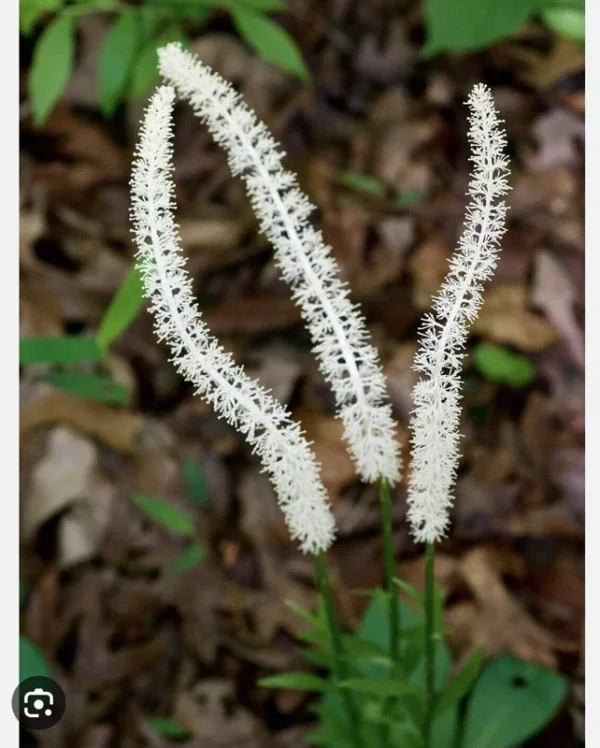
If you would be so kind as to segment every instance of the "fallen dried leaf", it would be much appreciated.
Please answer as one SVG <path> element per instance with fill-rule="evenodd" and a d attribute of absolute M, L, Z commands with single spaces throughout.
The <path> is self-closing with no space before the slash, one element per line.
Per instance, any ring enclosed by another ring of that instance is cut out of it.
<path fill-rule="evenodd" d="M 473 332 L 487 337 L 497 343 L 513 345 L 523 351 L 534 352 L 543 350 L 559 340 L 559 335 L 553 326 L 543 318 L 527 309 L 527 291 L 525 287 L 514 285 L 499 285 L 487 289 L 483 307 L 472 327 Z"/>

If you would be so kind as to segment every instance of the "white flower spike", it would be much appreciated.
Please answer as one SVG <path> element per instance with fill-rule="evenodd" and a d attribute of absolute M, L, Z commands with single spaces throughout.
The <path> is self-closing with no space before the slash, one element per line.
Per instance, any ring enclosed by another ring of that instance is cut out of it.
<path fill-rule="evenodd" d="M 438 295 L 433 300 L 434 314 L 426 315 L 421 331 L 421 344 L 413 368 L 426 376 L 416 384 L 413 393 L 414 408 L 410 426 L 412 434 L 413 457 L 408 494 L 408 517 L 414 538 L 419 542 L 434 542 L 445 536 L 449 521 L 448 511 L 452 502 L 451 490 L 455 479 L 459 455 L 458 451 L 461 387 L 460 373 L 469 324 L 476 318 L 482 303 L 482 283 L 494 274 L 500 240 L 505 231 L 506 204 L 500 198 L 508 192 L 509 159 L 505 154 L 506 136 L 497 115 L 490 89 L 481 83 L 473 88 L 467 102 L 471 112 L 469 138 L 474 168 L 468 192 L 471 198 L 466 214 L 465 227 L 456 252 L 450 263 L 450 269 Z"/>
<path fill-rule="evenodd" d="M 326 550 L 332 543 L 335 531 L 334 522 L 316 462 L 298 424 L 292 420 L 287 410 L 256 382 L 249 378 L 222 348 L 201 319 L 192 294 L 191 283 L 179 245 L 178 231 L 172 215 L 173 207 L 171 120 L 175 91 L 166 85 L 156 91 L 147 109 L 136 152 L 131 181 L 132 199 L 132 220 L 138 251 L 137 256 L 146 295 L 155 318 L 155 329 L 159 339 L 167 341 L 173 354 L 172 361 L 182 376 L 194 384 L 198 392 L 211 403 L 217 412 L 247 438 L 272 481 L 292 536 L 300 541 L 302 551 L 314 553 Z"/>
<path fill-rule="evenodd" d="M 290 284 L 311 336 L 322 374 L 332 387 L 350 454 L 362 479 L 369 483 L 384 477 L 391 485 L 399 479 L 400 464 L 399 447 L 395 439 L 391 407 L 387 400 L 386 385 L 375 348 L 371 344 L 364 320 L 358 308 L 350 302 L 346 285 L 341 282 L 337 265 L 323 241 L 322 234 L 310 226 L 308 220 L 313 207 L 298 186 L 296 176 L 281 167 L 282 153 L 266 127 L 235 91 L 229 83 L 175 42 L 158 50 L 161 75 L 177 90 L 181 97 L 188 100 L 215 140 L 227 152 L 232 173 L 242 177 L 263 231 L 275 247 L 275 258 L 285 280 Z"/>

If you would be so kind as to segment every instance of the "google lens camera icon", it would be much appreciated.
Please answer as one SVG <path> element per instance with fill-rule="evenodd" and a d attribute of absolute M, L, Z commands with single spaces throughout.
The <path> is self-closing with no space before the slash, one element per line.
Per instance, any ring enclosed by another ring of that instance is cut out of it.
<path fill-rule="evenodd" d="M 23 710 L 25 716 L 34 719 L 39 718 L 42 714 L 49 717 L 52 713 L 52 707 L 54 704 L 54 697 L 52 693 L 41 688 L 35 689 L 24 694 L 23 701 L 24 705 Z"/>
<path fill-rule="evenodd" d="M 42 676 L 34 676 L 22 681 L 13 693 L 12 704 L 14 714 L 24 727 L 33 730 L 45 730 L 57 724 L 64 715 L 66 704 L 65 694 L 57 683 L 52 679 Z"/>

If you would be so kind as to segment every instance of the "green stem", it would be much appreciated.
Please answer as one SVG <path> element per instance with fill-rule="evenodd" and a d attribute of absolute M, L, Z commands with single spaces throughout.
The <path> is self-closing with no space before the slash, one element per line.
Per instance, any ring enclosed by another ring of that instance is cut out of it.
<path fill-rule="evenodd" d="M 331 641 L 332 653 L 333 674 L 348 717 L 352 739 L 355 748 L 361 748 L 360 728 L 359 715 L 350 692 L 346 689 L 341 687 L 340 683 L 347 678 L 347 670 L 344 655 L 341 632 L 337 620 L 334 603 L 327 571 L 324 554 L 320 552 L 313 555 L 317 580 L 323 602 Z"/>
<path fill-rule="evenodd" d="M 393 532 L 392 507 L 390 485 L 384 477 L 379 480 L 379 490 L 384 557 L 385 577 L 385 585 L 388 598 L 389 632 L 389 644 L 390 658 L 395 666 L 399 661 L 400 623 L 399 609 L 397 602 L 397 592 L 394 580 L 395 576 L 395 561 L 393 543 Z"/>
<path fill-rule="evenodd" d="M 427 698 L 424 735 L 426 748 L 429 748 L 430 743 L 435 699 L 435 642 L 434 633 L 435 597 L 434 564 L 434 544 L 429 541 L 426 545 L 425 578 L 425 648 L 426 670 L 426 692 Z"/>

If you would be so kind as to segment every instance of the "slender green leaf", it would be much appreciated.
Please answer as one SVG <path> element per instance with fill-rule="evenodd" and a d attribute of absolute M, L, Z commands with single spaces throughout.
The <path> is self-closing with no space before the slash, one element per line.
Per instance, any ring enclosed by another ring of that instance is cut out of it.
<path fill-rule="evenodd" d="M 489 663 L 478 680 L 467 707 L 464 733 L 463 748 L 512 748 L 523 745 L 527 740 L 539 732 L 556 715 L 568 691 L 568 680 L 561 675 L 531 662 L 521 660 L 510 654 L 506 654 Z"/>
<path fill-rule="evenodd" d="M 150 717 L 145 720 L 148 725 L 159 733 L 169 738 L 176 739 L 185 739 L 191 736 L 188 730 L 171 719 L 163 717 Z"/>
<path fill-rule="evenodd" d="M 145 95 L 150 87 L 158 80 L 158 62 L 157 49 L 170 42 L 179 41 L 185 47 L 189 46 L 187 38 L 177 24 L 174 24 L 156 38 L 149 39 L 141 47 L 135 61 L 129 84 L 129 95 L 134 98 L 139 98 Z"/>
<path fill-rule="evenodd" d="M 531 17 L 534 7 L 534 0 L 463 0 L 424 0 L 424 14 L 427 30 L 427 39 L 424 55 L 429 56 L 445 51 L 472 50 L 486 47 L 520 29 Z"/>
<path fill-rule="evenodd" d="M 103 114 L 107 117 L 112 116 L 125 91 L 139 45 L 141 41 L 140 17 L 132 12 L 128 12 L 116 17 L 107 35 L 99 57 L 97 70 L 99 98 L 100 104 Z"/>
<path fill-rule="evenodd" d="M 285 600 L 284 602 L 286 606 L 300 617 L 310 624 L 314 628 L 320 628 L 320 619 L 301 605 L 293 601 L 289 600 Z"/>
<path fill-rule="evenodd" d="M 219 0 L 219 2 L 222 6 L 232 10 L 238 9 L 254 11 L 255 12 L 277 12 L 285 10 L 285 3 L 281 0 Z"/>
<path fill-rule="evenodd" d="M 331 656 L 329 653 L 306 648 L 300 648 L 299 654 L 307 661 L 319 668 L 330 668 L 332 661 Z"/>
<path fill-rule="evenodd" d="M 347 635 L 343 637 L 344 652 L 351 662 L 356 659 L 361 659 L 380 664 L 387 668 L 391 668 L 392 662 L 389 656 L 389 651 L 381 646 L 364 641 L 353 635 Z"/>
<path fill-rule="evenodd" d="M 137 494 L 133 499 L 137 506 L 147 515 L 159 524 L 177 534 L 188 536 L 193 536 L 195 533 L 195 526 L 193 521 L 189 515 L 174 507 L 165 500 L 150 496 Z"/>
<path fill-rule="evenodd" d="M 424 595 L 419 591 L 412 585 L 405 581 L 395 577 L 393 581 L 396 586 L 403 591 L 422 609 L 424 605 Z"/>
<path fill-rule="evenodd" d="M 32 108 L 34 124 L 38 127 L 42 125 L 53 108 L 67 83 L 72 70 L 74 57 L 74 35 L 75 31 L 74 18 L 67 16 L 57 16 L 43 31 L 36 45 L 28 80 L 30 101 Z"/>
<path fill-rule="evenodd" d="M 130 270 L 111 302 L 101 321 L 96 337 L 100 347 L 106 349 L 129 325 L 137 315 L 143 304 L 143 287 L 141 277 L 138 269 L 135 265 Z"/>
<path fill-rule="evenodd" d="M 35 364 L 39 363 L 52 364 L 65 364 L 98 361 L 102 359 L 102 352 L 95 339 L 83 336 L 65 336 L 61 337 L 48 337 L 26 338 L 20 340 L 20 350 L 19 359 L 21 364 Z"/>
<path fill-rule="evenodd" d="M 40 676 L 52 678 L 53 676 L 49 666 L 44 656 L 39 649 L 28 637 L 21 635 L 19 639 L 20 677 L 21 682 L 28 678 L 35 676 Z"/>
<path fill-rule="evenodd" d="M 109 377 L 81 372 L 51 372 L 39 378 L 55 387 L 74 395 L 90 400 L 118 405 L 125 403 L 127 399 L 128 393 L 126 388 Z"/>
<path fill-rule="evenodd" d="M 484 658 L 484 654 L 483 650 L 479 649 L 469 658 L 460 671 L 449 683 L 445 685 L 442 693 L 435 706 L 436 715 L 440 715 L 454 704 L 459 701 L 468 694 L 480 673 Z"/>
<path fill-rule="evenodd" d="M 19 11 L 21 33 L 28 37 L 32 33 L 36 24 L 47 14 L 58 10 L 62 5 L 62 0 L 20 0 Z"/>
<path fill-rule="evenodd" d="M 310 74 L 306 66 L 296 43 L 286 31 L 267 17 L 247 10 L 237 9 L 231 12 L 233 20 L 240 34 L 247 42 L 253 48 L 267 61 L 296 76 L 305 81 L 310 81 Z"/>
<path fill-rule="evenodd" d="M 342 687 L 358 692 L 378 695 L 383 697 L 394 696 L 421 695 L 421 690 L 408 680 L 404 679 L 391 678 L 387 679 L 371 678 L 351 678 L 341 682 Z"/>
<path fill-rule="evenodd" d="M 316 675 L 306 672 L 298 671 L 300 672 L 290 672 L 263 678 L 258 681 L 259 685 L 266 688 L 288 688 L 298 690 L 325 692 L 329 690 L 332 686 L 328 681 Z"/>
<path fill-rule="evenodd" d="M 339 173 L 336 177 L 335 181 L 339 184 L 354 190 L 379 197 L 386 197 L 386 187 L 376 178 L 370 175 L 349 171 L 345 171 Z"/>
<path fill-rule="evenodd" d="M 307 745 L 324 746 L 327 748 L 344 743 L 347 738 L 345 731 L 340 730 L 336 725 L 330 723 L 325 726 L 321 726 L 318 730 L 305 734 L 303 742 Z"/>
<path fill-rule="evenodd" d="M 394 209 L 399 210 L 404 210 L 409 208 L 424 201 L 428 193 L 427 189 L 412 189 L 395 197 L 393 204 Z"/>
<path fill-rule="evenodd" d="M 170 565 L 167 570 L 168 573 L 177 574 L 182 574 L 196 567 L 205 559 L 207 551 L 206 546 L 200 542 L 189 546 L 182 551 Z"/>
<path fill-rule="evenodd" d="M 476 346 L 473 352 L 473 362 L 476 369 L 485 377 L 491 381 L 515 387 L 520 387 L 529 384 L 535 377 L 535 368 L 527 358 L 519 354 L 514 353 L 500 345 L 483 343 Z"/>
<path fill-rule="evenodd" d="M 185 484 L 190 497 L 199 507 L 207 507 L 210 503 L 210 492 L 204 475 L 195 459 L 189 455 L 184 455 L 182 462 L 182 473 Z"/>

